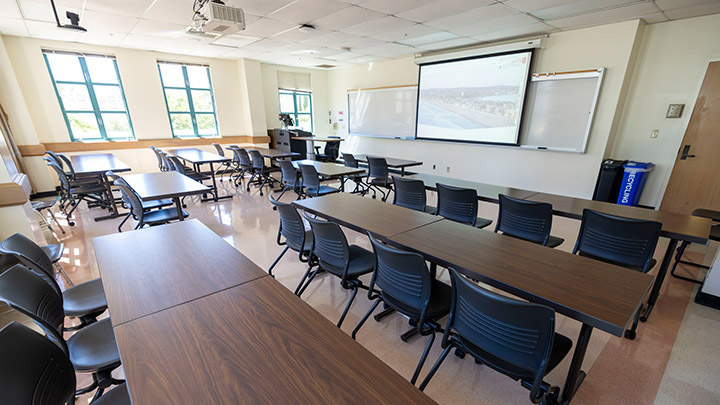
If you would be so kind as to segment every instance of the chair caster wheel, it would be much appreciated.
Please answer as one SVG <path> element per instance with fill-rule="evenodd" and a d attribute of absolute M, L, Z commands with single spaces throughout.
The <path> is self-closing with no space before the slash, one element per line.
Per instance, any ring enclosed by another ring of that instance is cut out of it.
<path fill-rule="evenodd" d="M 456 349 L 455 351 L 455 355 L 461 359 L 465 359 L 464 358 L 466 354 L 465 352 L 459 349 Z"/>
<path fill-rule="evenodd" d="M 626 330 L 624 335 L 626 339 L 633 340 L 636 338 L 636 331 L 630 330 Z"/>
<path fill-rule="evenodd" d="M 475 364 L 479 364 L 478 365 L 482 364 L 482 362 L 480 360 L 476 359 L 475 360 Z"/>
<path fill-rule="evenodd" d="M 186 204 L 182 204 L 183 209 L 184 208 L 187 208 L 187 205 Z"/>
<path fill-rule="evenodd" d="M 374 195 L 371 197 L 374 199 L 376 199 L 376 196 Z"/>
<path fill-rule="evenodd" d="M 275 211 L 277 211 L 277 207 L 275 206 L 274 206 L 271 208 Z"/>
<path fill-rule="evenodd" d="M 72 227 L 73 226 L 75 226 L 75 222 L 73 222 L 69 221 L 68 224 L 68 225 Z"/>
<path fill-rule="evenodd" d="M 409 337 L 404 336 L 406 335 L 401 335 L 401 340 L 406 343 L 408 342 L 409 338 Z"/>

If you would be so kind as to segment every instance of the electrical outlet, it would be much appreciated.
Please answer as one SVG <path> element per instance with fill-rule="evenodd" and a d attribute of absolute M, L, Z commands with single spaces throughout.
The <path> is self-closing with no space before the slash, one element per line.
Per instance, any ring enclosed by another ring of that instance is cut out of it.
<path fill-rule="evenodd" d="M 682 114 L 684 108 L 684 104 L 670 104 L 667 111 L 666 116 L 666 118 L 680 118 Z"/>
<path fill-rule="evenodd" d="M 655 129 L 651 131 L 651 133 L 650 137 L 653 138 L 657 138 L 659 134 L 659 129 Z"/>
<path fill-rule="evenodd" d="M 448 167 L 450 166 L 446 167 L 446 172 L 449 173 L 450 173 L 450 167 Z"/>

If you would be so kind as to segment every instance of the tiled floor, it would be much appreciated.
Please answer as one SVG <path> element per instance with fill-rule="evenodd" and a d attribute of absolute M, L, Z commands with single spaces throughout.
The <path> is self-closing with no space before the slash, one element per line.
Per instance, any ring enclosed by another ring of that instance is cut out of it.
<path fill-rule="evenodd" d="M 652 403 L 720 403 L 720 353 L 715 345 L 720 328 L 720 312 L 693 303 L 694 285 L 668 276 L 659 300 L 649 321 L 639 326 L 637 339 L 633 341 L 616 337 L 600 331 L 593 332 L 584 365 L 588 375 L 573 401 L 578 404 L 609 403 L 645 404 Z M 278 218 L 265 197 L 260 197 L 256 187 L 249 192 L 222 182 L 221 194 L 233 194 L 236 198 L 216 203 L 199 203 L 196 198 L 188 200 L 190 217 L 201 221 L 261 267 L 267 269 L 283 248 L 276 245 Z M 476 365 L 468 356 L 463 360 L 450 355 L 425 392 L 440 403 L 489 403 L 493 404 L 528 403 L 528 392 L 517 383 L 485 367 Z M 407 319 L 393 315 L 379 322 L 369 320 L 358 335 L 358 341 L 409 380 L 428 338 L 418 336 L 405 344 L 398 336 L 408 329 Z M 90 240 L 94 237 L 115 232 L 120 219 L 94 223 L 92 217 L 101 215 L 101 211 L 82 208 L 77 215 L 77 227 L 66 227 L 68 233 L 60 236 L 67 246 L 62 264 L 73 280 L 77 283 L 99 276 Z M 332 275 L 319 276 L 302 297 L 333 323 L 337 321 L 349 295 Z M 278 280 L 290 289 L 294 289 L 306 267 L 290 251 L 279 263 L 274 271 Z M 555 217 L 552 233 L 567 240 L 559 249 L 571 251 L 579 226 L 579 221 Z M 342 326 L 348 335 L 371 304 L 361 292 Z M 581 327 L 577 321 L 558 316 L 557 331 L 575 340 Z M 570 360 L 570 355 L 545 379 L 550 383 L 562 386 Z M 348 241 L 370 248 L 367 236 L 347 230 Z M 497 205 L 480 203 L 480 216 L 494 219 L 497 214 Z M 438 338 L 420 378 L 426 373 L 441 351 Z M 0 315 L 0 325 L 23 317 L 10 311 Z M 665 241 L 661 241 L 655 257 L 660 259 L 665 249 Z M 703 258 L 704 248 L 696 249 L 693 258 L 699 260 Z M 89 382 L 89 376 L 81 376 L 78 382 L 79 387 Z M 449 282 L 447 272 L 439 273 L 442 280 Z M 282 200 L 295 198 L 287 193 Z M 126 223 L 124 230 L 129 231 L 132 226 Z M 430 205 L 435 197 L 430 193 Z M 78 403 L 87 403 L 85 397 Z"/>

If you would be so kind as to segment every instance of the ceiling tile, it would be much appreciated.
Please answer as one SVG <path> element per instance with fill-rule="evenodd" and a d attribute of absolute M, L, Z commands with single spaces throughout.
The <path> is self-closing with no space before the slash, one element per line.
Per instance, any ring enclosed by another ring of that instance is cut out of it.
<path fill-rule="evenodd" d="M 473 9 L 493 4 L 496 1 L 490 0 L 438 0 L 404 12 L 397 13 L 396 16 L 405 19 L 417 22 L 422 23 L 432 20 L 466 12 Z"/>
<path fill-rule="evenodd" d="M 156 0 L 154 4 L 147 11 L 142 17 L 145 19 L 184 25 L 187 26 L 191 24 L 193 15 L 192 7 L 185 3 L 178 2 L 177 0 Z"/>
<path fill-rule="evenodd" d="M 371 0 L 337 0 L 339 1 L 347 4 L 358 5 L 366 3 Z"/>
<path fill-rule="evenodd" d="M 362 53 L 377 55 L 375 54 L 381 54 L 387 52 L 392 52 L 400 50 L 404 50 L 408 52 L 408 53 L 412 53 L 413 47 L 401 44 L 393 43 L 388 43 L 376 46 L 363 49 Z"/>
<path fill-rule="evenodd" d="M 547 20 L 544 22 L 556 28 L 565 29 L 576 28 L 610 23 L 630 20 L 654 13 L 658 10 L 655 5 L 651 3 L 642 3 L 634 5 L 609 9 L 592 13 L 583 14 L 571 17 L 553 20 Z"/>
<path fill-rule="evenodd" d="M 396 42 L 412 46 L 415 46 L 442 41 L 458 38 L 458 35 L 445 31 L 441 31 L 436 33 L 408 39 L 404 40 L 397 40 Z"/>
<path fill-rule="evenodd" d="M 544 23 L 534 23 L 536 24 L 527 25 L 508 29 L 504 29 L 472 36 L 472 38 L 482 41 L 495 41 L 536 34 L 540 34 L 558 31 L 557 29 Z"/>
<path fill-rule="evenodd" d="M 264 52 L 260 51 L 256 51 L 245 49 L 233 49 L 221 55 L 224 58 L 230 58 L 234 59 L 241 58 L 253 58 L 264 53 Z"/>
<path fill-rule="evenodd" d="M 333 0 L 296 0 L 296 1 L 281 9 L 268 15 L 268 17 L 281 21 L 299 25 L 305 24 L 346 8 L 351 7 L 351 5 Z"/>
<path fill-rule="evenodd" d="M 28 36 L 29 32 L 25 26 L 24 21 L 20 19 L 0 17 L 0 34 L 6 35 L 23 36 Z"/>
<path fill-rule="evenodd" d="M 326 16 L 313 20 L 312 24 L 318 28 L 328 30 L 341 30 L 345 31 L 343 28 L 381 18 L 385 16 L 384 14 L 356 6 L 352 6 Z"/>
<path fill-rule="evenodd" d="M 370 33 L 368 36 L 386 41 L 400 41 L 408 39 L 415 38 L 440 32 L 437 28 L 430 27 L 422 24 L 416 24 L 410 26 L 386 32 L 382 33 Z"/>
<path fill-rule="evenodd" d="M 282 53 L 286 55 L 311 57 L 315 58 L 322 57 L 333 54 L 337 53 L 337 50 L 328 48 L 311 46 L 306 46 L 296 45 L 290 50 Z"/>
<path fill-rule="evenodd" d="M 361 36 L 337 31 L 330 32 L 331 33 L 301 41 L 301 43 L 305 44 L 330 47 L 335 47 L 339 44 L 353 40 L 361 38 Z"/>
<path fill-rule="evenodd" d="M 661 9 L 665 11 L 683 8 L 687 8 L 705 4 L 718 3 L 718 0 L 655 0 L 656 5 Z"/>
<path fill-rule="evenodd" d="M 545 20 L 556 19 L 583 14 L 596 11 L 599 11 L 616 7 L 620 7 L 632 3 L 637 3 L 639 0 L 580 0 L 566 4 L 534 11 L 531 14 L 537 17 Z"/>
<path fill-rule="evenodd" d="M 355 58 L 363 56 L 367 56 L 367 54 L 363 53 L 344 51 L 342 52 L 341 52 L 325 56 L 323 59 L 332 60 L 346 60 Z"/>
<path fill-rule="evenodd" d="M 151 1 L 143 0 L 124 0 L 120 1 L 114 0 L 85 0 L 85 9 L 117 15 L 129 16 L 138 18 L 141 17 L 152 3 Z M 187 13 L 188 17 L 192 16 L 192 3 L 186 3 Z"/>
<path fill-rule="evenodd" d="M 578 0 L 507 0 L 502 3 L 519 11 L 526 12 L 549 8 L 559 6 L 577 1 Z"/>
<path fill-rule="evenodd" d="M 241 48 L 252 43 L 259 41 L 262 38 L 234 34 L 221 37 L 213 41 L 212 44 L 228 46 L 236 47 L 237 48 Z"/>
<path fill-rule="evenodd" d="M 255 42 L 244 47 L 244 49 L 248 49 L 266 51 L 273 51 L 291 47 L 292 45 L 285 42 L 275 40 L 271 39 L 262 39 L 262 40 Z"/>
<path fill-rule="evenodd" d="M 0 17 L 17 19 L 21 19 L 22 15 L 15 0 L 0 0 Z"/>
<path fill-rule="evenodd" d="M 385 0 L 370 0 L 362 3 L 362 7 L 387 14 L 395 14 L 413 9 L 426 4 L 430 3 L 435 0 L 391 0 L 393 1 Z"/>
<path fill-rule="evenodd" d="M 323 36 L 328 34 L 332 31 L 326 31 L 318 29 L 313 30 L 308 32 L 302 32 L 297 29 L 293 29 L 279 34 L 272 37 L 274 39 L 280 40 L 288 42 L 300 42 Z"/>
<path fill-rule="evenodd" d="M 123 33 L 101 32 L 93 32 L 93 34 L 82 37 L 82 42 L 84 43 L 107 46 L 111 46 L 115 47 L 120 45 L 124 39 L 127 34 Z"/>
<path fill-rule="evenodd" d="M 262 18 L 247 26 L 246 29 L 242 31 L 243 35 L 253 36 L 266 38 L 297 27 L 297 25 L 266 18 Z"/>
<path fill-rule="evenodd" d="M 678 9 L 666 11 L 665 13 L 670 19 L 674 20 L 694 17 L 720 13 L 720 3 L 712 3 L 691 7 Z"/>
<path fill-rule="evenodd" d="M 430 26 L 446 30 L 451 32 L 458 33 L 456 29 L 472 26 L 481 25 L 478 23 L 496 18 L 500 18 L 518 13 L 516 11 L 500 4 L 497 4 L 478 8 L 466 12 L 434 20 L 425 23 Z"/>
<path fill-rule="evenodd" d="M 669 19 L 664 13 L 660 12 L 657 12 L 652 14 L 646 15 L 641 17 L 646 24 L 652 24 L 669 21 Z"/>
<path fill-rule="evenodd" d="M 368 37 L 362 37 L 349 41 L 340 43 L 335 46 L 335 48 L 349 48 L 355 50 L 360 50 L 366 48 L 382 45 L 388 42 Z"/>
<path fill-rule="evenodd" d="M 294 2 L 296 0 L 243 0 L 234 2 L 240 4 L 227 4 L 236 7 L 242 8 L 245 13 L 247 13 L 259 16 L 265 16 L 282 8 Z"/>
<path fill-rule="evenodd" d="M 120 44 L 120 46 L 128 48 L 141 49 L 148 49 L 152 50 L 156 49 L 164 44 L 170 40 L 168 37 L 141 35 L 131 34 L 127 34 L 124 38 Z"/>
<path fill-rule="evenodd" d="M 24 19 L 27 20 L 49 22 L 55 23 L 56 21 L 51 5 L 47 2 L 39 2 L 27 0 L 19 0 L 20 11 Z M 71 11 L 79 14 L 80 10 L 75 8 L 57 7 L 58 14 L 60 17 L 60 23 L 69 23 L 68 19 L 64 17 L 66 11 Z M 79 24 L 83 24 L 81 20 Z"/>
<path fill-rule="evenodd" d="M 395 30 L 399 28 L 407 27 L 415 24 L 410 21 L 401 19 L 393 16 L 385 16 L 385 17 L 340 29 L 341 31 L 361 35 L 367 35 L 370 33 L 381 33 Z"/>
<path fill-rule="evenodd" d="M 81 34 L 75 30 L 62 29 L 57 27 L 55 22 L 30 21 L 26 19 L 25 24 L 27 29 L 31 37 L 49 39 L 72 42 L 77 42 Z M 82 33 L 82 35 L 87 35 L 87 33 Z"/>
<path fill-rule="evenodd" d="M 475 44 L 481 42 L 476 39 L 463 37 L 450 40 L 433 43 L 429 44 L 424 44 L 417 47 L 425 50 L 436 50 L 452 48 Z"/>
<path fill-rule="evenodd" d="M 165 35 L 163 36 L 171 35 L 175 36 L 184 35 L 183 32 L 188 26 L 184 25 L 141 19 L 130 33 L 138 35 L 149 35 L 153 34 L 158 35 Z"/>
<path fill-rule="evenodd" d="M 454 29 L 451 32 L 464 36 L 473 36 L 481 34 L 501 30 L 510 29 L 535 24 L 538 20 L 526 14 L 516 14 L 509 16 L 487 20 L 482 22 L 482 24 L 474 24 Z"/>
<path fill-rule="evenodd" d="M 90 35 L 88 37 L 95 35 L 96 32 L 103 33 L 111 32 L 118 33 L 128 33 L 137 25 L 140 20 L 137 18 L 119 15 L 114 15 L 91 10 L 86 10 L 83 14 L 80 24 L 89 31 Z"/>

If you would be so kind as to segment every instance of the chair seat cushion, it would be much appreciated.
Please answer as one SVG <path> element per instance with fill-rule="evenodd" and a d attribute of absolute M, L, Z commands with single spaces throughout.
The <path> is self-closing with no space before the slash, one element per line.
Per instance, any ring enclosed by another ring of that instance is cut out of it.
<path fill-rule="evenodd" d="M 129 392 L 126 383 L 124 383 L 106 392 L 96 400 L 91 403 L 94 405 L 123 405 L 125 404 L 130 405 L 131 403 Z"/>
<path fill-rule="evenodd" d="M 493 221 L 491 220 L 479 217 L 476 219 L 475 228 L 481 229 L 486 227 L 490 225 Z"/>
<path fill-rule="evenodd" d="M 77 332 L 67 340 L 70 359 L 76 371 L 88 372 L 111 369 L 120 366 L 120 357 L 110 318 L 106 318 L 88 326 Z"/>
<path fill-rule="evenodd" d="M 75 317 L 101 312 L 107 308 L 107 301 L 100 277 L 70 288 L 63 292 L 63 309 L 66 316 Z"/>
<path fill-rule="evenodd" d="M 102 185 L 96 184 L 92 184 L 90 185 L 80 185 L 71 187 L 70 192 L 72 194 L 90 194 L 103 193 L 107 191 L 106 187 Z"/>
<path fill-rule="evenodd" d="M 45 209 L 51 208 L 55 205 L 56 201 L 57 200 L 54 199 L 50 200 L 45 200 L 31 201 L 31 205 L 33 210 L 35 210 L 39 211 Z"/>
<path fill-rule="evenodd" d="M 357 245 L 349 245 L 349 262 L 347 279 L 356 279 L 361 276 L 372 272 L 375 264 L 375 257 L 373 253 Z M 339 269 L 332 266 L 325 265 L 321 268 L 339 277 L 342 277 L 343 269 Z"/>
<path fill-rule="evenodd" d="M 564 243 L 564 239 L 559 237 L 557 237 L 550 235 L 547 242 L 546 246 L 553 248 L 554 248 Z"/>
<path fill-rule="evenodd" d="M 152 209 L 170 206 L 175 204 L 174 203 L 171 199 L 159 199 L 161 200 L 142 201 L 142 207 L 147 210 Z"/>
<path fill-rule="evenodd" d="M 431 214 L 435 214 L 436 210 L 436 207 L 428 205 L 426 205 L 423 212 Z"/>
<path fill-rule="evenodd" d="M 385 179 L 379 178 L 371 178 L 370 180 L 370 184 L 377 186 L 387 186 L 393 184 L 393 178 L 389 177 Z"/>
<path fill-rule="evenodd" d="M 333 187 L 324 185 L 320 185 L 316 190 L 316 188 L 306 187 L 306 193 L 313 195 L 319 195 L 319 196 L 340 192 L 340 189 L 338 188 Z"/>
<path fill-rule="evenodd" d="M 163 223 L 168 222 L 172 220 L 177 220 L 179 219 L 176 208 L 165 208 L 160 210 L 152 211 L 148 212 L 144 214 L 144 224 Z M 183 209 L 183 219 L 190 215 Z"/>
<path fill-rule="evenodd" d="M 45 253 L 52 263 L 56 263 L 58 261 L 62 258 L 64 247 L 64 243 L 58 243 L 42 246 L 40 247 Z"/>
<path fill-rule="evenodd" d="M 631 266 L 621 263 L 614 261 L 609 260 L 593 255 L 579 251 L 578 254 L 581 256 L 592 258 L 592 259 L 605 262 L 637 271 L 642 271 L 643 270 L 641 266 Z M 648 268 L 648 273 L 658 263 L 653 257 L 650 261 Z"/>
<path fill-rule="evenodd" d="M 712 219 L 713 221 L 720 222 L 720 211 L 705 209 L 697 209 L 692 212 L 692 216 L 696 216 L 708 218 Z"/>
<path fill-rule="evenodd" d="M 431 286 L 431 293 L 426 315 L 426 319 L 436 320 L 441 318 L 449 313 L 451 308 L 451 296 L 452 290 L 451 286 L 433 278 Z M 422 308 L 412 308 L 397 300 L 383 293 L 382 298 L 387 304 L 400 312 L 415 319 L 420 317 Z"/>

